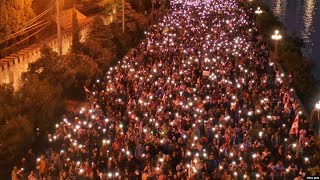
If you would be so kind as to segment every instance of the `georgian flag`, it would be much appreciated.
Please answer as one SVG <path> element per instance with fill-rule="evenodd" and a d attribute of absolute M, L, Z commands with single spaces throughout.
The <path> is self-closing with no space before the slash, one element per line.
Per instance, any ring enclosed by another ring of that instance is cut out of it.
<path fill-rule="evenodd" d="M 290 130 L 290 133 L 288 134 L 293 135 L 291 134 L 297 135 L 298 134 L 299 124 L 299 114 L 297 114 L 297 116 L 295 118 Z"/>
<path fill-rule="evenodd" d="M 91 93 L 89 89 L 85 86 L 82 87 L 84 87 L 84 91 L 88 93 Z"/>

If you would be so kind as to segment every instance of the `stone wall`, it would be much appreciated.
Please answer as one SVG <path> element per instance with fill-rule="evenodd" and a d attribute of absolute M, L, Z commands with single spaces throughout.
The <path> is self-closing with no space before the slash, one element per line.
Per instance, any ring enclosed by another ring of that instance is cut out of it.
<path fill-rule="evenodd" d="M 46 44 L 53 48 L 53 50 L 57 52 L 58 47 L 57 40 L 57 34 L 47 38 L 41 42 L 32 45 L 19 51 L 4 58 L 0 59 L 0 84 L 12 84 L 15 89 L 19 88 L 21 85 L 21 79 L 22 73 L 26 72 L 28 68 L 29 63 L 35 62 L 40 56 L 40 50 L 43 45 Z M 70 29 L 62 32 L 62 47 L 63 45 L 62 53 L 65 54 L 67 53 L 71 45 L 72 39 L 72 30 Z M 87 35 L 89 28 L 89 21 L 84 23 L 80 26 L 81 30 L 81 41 L 84 41 Z"/>

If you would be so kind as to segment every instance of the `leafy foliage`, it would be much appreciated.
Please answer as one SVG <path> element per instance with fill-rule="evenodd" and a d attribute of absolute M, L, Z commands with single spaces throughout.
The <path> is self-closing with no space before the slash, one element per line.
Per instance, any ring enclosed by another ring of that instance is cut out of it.
<path fill-rule="evenodd" d="M 46 0 L 32 0 L 32 8 L 35 14 L 39 14 L 48 9 L 49 8 L 51 7 L 49 6 L 55 5 L 54 3 L 56 2 L 51 0 L 50 1 Z"/>
<path fill-rule="evenodd" d="M 7 122 L 12 118 L 16 116 L 18 112 L 18 108 L 16 107 L 17 103 L 17 101 L 16 97 L 14 93 L 13 87 L 10 85 L 0 85 L 0 96 L 1 94 L 0 103 L 0 125 L 4 125 Z"/>
<path fill-rule="evenodd" d="M 85 43 L 85 51 L 84 53 L 95 60 L 96 64 L 97 63 L 100 70 L 103 71 L 109 67 L 112 62 L 115 58 L 115 50 L 111 50 L 114 48 L 103 48 L 100 43 L 91 39 L 88 39 Z"/>
<path fill-rule="evenodd" d="M 59 57 L 52 49 L 45 45 L 42 50 L 42 54 L 40 58 L 34 63 L 30 64 L 28 72 L 23 75 L 25 80 L 31 79 L 35 76 L 41 81 L 48 81 L 51 85 L 60 87 L 63 89 L 62 93 L 64 97 L 74 99 L 80 99 L 84 97 L 84 93 L 82 91 L 82 86 L 88 86 L 93 78 L 101 73 L 96 62 L 93 61 L 90 57 L 80 54 L 73 54 L 73 53 L 63 56 Z"/>
<path fill-rule="evenodd" d="M 114 9 L 118 10 L 120 8 L 120 4 L 119 1 L 113 0 L 103 0 L 100 4 L 104 7 L 105 13 L 106 15 L 110 15 L 113 11 Z"/>
<path fill-rule="evenodd" d="M 320 174 L 320 166 L 318 165 L 311 168 L 308 168 L 309 173 L 310 171 L 311 176 L 319 176 Z"/>
<path fill-rule="evenodd" d="M 137 31 L 142 29 L 146 27 L 147 25 L 147 21 L 146 17 L 141 14 L 136 12 L 129 3 L 125 2 L 125 29 L 127 33 L 137 32 Z M 116 25 L 118 25 L 118 27 L 122 27 L 122 12 L 118 12 L 116 15 L 117 19 L 115 22 Z"/>
<path fill-rule="evenodd" d="M 139 12 L 144 13 L 145 11 L 150 12 L 152 7 L 152 1 L 150 0 L 127 0 L 128 3 L 130 3 L 133 9 Z"/>
<path fill-rule="evenodd" d="M 296 36 L 288 35 L 286 37 L 280 45 L 280 51 L 281 53 L 280 58 L 280 62 L 286 71 L 291 73 L 294 78 L 293 82 L 299 96 L 306 102 L 309 100 L 307 99 L 313 96 L 315 92 L 316 88 L 315 89 L 316 80 L 312 73 L 313 66 L 313 62 L 310 60 L 305 58 L 302 53 L 301 49 L 304 45 L 303 41 Z"/>
<path fill-rule="evenodd" d="M 75 9 L 73 9 L 72 16 L 72 39 L 71 52 L 75 53 L 80 51 L 81 49 L 81 45 L 82 47 L 80 40 L 81 38 L 80 29 L 76 13 Z"/>
<path fill-rule="evenodd" d="M 115 48 L 114 37 L 110 28 L 110 27 L 104 24 L 104 21 L 102 17 L 96 17 L 92 23 L 89 34 L 87 39 L 90 41 L 90 40 L 95 41 L 99 44 L 104 48 L 110 48 L 111 50 L 115 50 Z"/>
<path fill-rule="evenodd" d="M 18 116 L 9 120 L 7 124 L 0 126 L 0 154 L 1 160 L 10 162 L 17 158 L 21 153 L 31 145 L 34 139 L 33 138 L 34 136 L 32 123 L 25 117 Z"/>
<path fill-rule="evenodd" d="M 278 29 L 283 31 L 284 27 L 280 20 L 275 16 L 271 13 L 266 12 L 266 13 L 263 14 L 263 16 L 257 16 L 257 26 L 262 30 L 261 32 L 263 36 L 269 37 L 274 31 L 276 27 Z M 270 38 L 266 39 L 269 40 Z"/>
<path fill-rule="evenodd" d="M 116 46 L 113 34 L 109 26 L 106 26 L 102 17 L 96 17 L 91 25 L 89 33 L 85 43 L 84 44 L 85 48 L 84 49 L 84 54 L 88 55 L 90 57 L 95 60 L 95 61 L 98 65 L 101 71 L 104 71 L 110 64 L 113 60 L 114 60 L 117 47 Z"/>
<path fill-rule="evenodd" d="M 61 87 L 52 85 L 47 81 L 41 80 L 35 75 L 28 77 L 21 88 L 19 89 L 18 94 L 20 102 L 22 105 L 20 112 L 26 116 L 35 127 L 39 128 L 43 131 L 47 131 L 53 124 L 63 111 L 64 106 L 63 101 L 61 94 L 62 90 Z"/>
<path fill-rule="evenodd" d="M 312 70 L 314 66 L 311 60 L 303 59 L 301 62 L 289 65 L 285 65 L 292 67 L 292 71 L 291 71 L 294 78 L 294 85 L 300 97 L 306 101 L 309 99 L 307 98 L 312 98 L 314 94 L 316 91 L 315 84 L 316 86 L 316 81 L 313 75 L 311 70 Z"/>
<path fill-rule="evenodd" d="M 32 19 L 35 15 L 31 7 L 32 1 L 33 0 L 11 0 L 9 1 L 4 1 L 0 6 L 0 39 L 7 37 L 12 34 L 22 29 L 28 21 Z M 9 47 L 25 38 L 28 34 L 27 32 L 26 34 L 13 38 L 7 41 L 2 42 L 0 45 L 0 57 L 3 57 L 17 50 L 22 47 L 24 47 L 30 42 L 28 41 L 24 41 L 15 46 L 8 48 Z"/>
<path fill-rule="evenodd" d="M 63 63 L 60 64 L 60 68 L 67 71 L 65 71 L 65 77 L 71 77 L 67 79 L 60 79 L 64 81 L 69 81 L 69 86 L 67 87 L 63 87 L 65 97 L 67 97 L 73 99 L 77 99 L 82 100 L 85 96 L 85 94 L 83 90 L 83 86 L 89 86 L 92 80 L 93 80 L 97 77 L 101 76 L 101 71 L 99 68 L 97 63 L 89 57 L 85 55 L 81 54 L 69 54 L 65 56 L 64 55 Z"/>
<path fill-rule="evenodd" d="M 133 47 L 143 35 L 143 30 L 147 27 L 148 23 L 148 21 L 146 17 L 141 14 L 136 12 L 131 6 L 129 3 L 125 3 L 125 33 L 122 32 L 122 13 L 120 12 L 119 11 L 116 15 L 116 20 L 111 24 L 112 32 L 113 32 L 118 49 L 117 55 L 120 57 L 124 55 L 124 53 L 128 51 L 130 47 Z"/>
<path fill-rule="evenodd" d="M 4 27 L 4 31 L 0 31 L 0 37 L 4 36 L 8 33 L 16 30 L 22 27 L 29 20 L 35 16 L 35 15 L 31 7 L 32 3 L 32 0 L 12 0 L 8 1 L 5 1 L 0 7 L 0 22 L 5 22 L 3 23 Z"/>

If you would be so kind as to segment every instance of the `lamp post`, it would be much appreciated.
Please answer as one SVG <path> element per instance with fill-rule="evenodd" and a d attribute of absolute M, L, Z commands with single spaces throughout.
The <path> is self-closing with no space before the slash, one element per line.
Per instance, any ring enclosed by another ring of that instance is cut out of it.
<path fill-rule="evenodd" d="M 317 104 L 316 102 L 315 108 L 317 112 L 317 116 L 316 127 L 316 132 L 318 136 L 320 133 L 320 125 L 319 118 L 320 104 L 320 100 Z"/>
<path fill-rule="evenodd" d="M 153 22 L 154 16 L 154 7 L 155 9 L 154 4 L 154 0 L 151 0 L 152 2 L 151 16 L 151 22 Z"/>
<path fill-rule="evenodd" d="M 255 10 L 255 14 L 259 14 L 258 15 L 262 13 L 263 13 L 263 12 L 260 7 L 257 7 L 256 12 Z"/>
<path fill-rule="evenodd" d="M 310 117 L 312 122 L 313 122 L 313 127 L 315 131 L 315 133 L 318 137 L 320 134 L 320 121 L 319 123 L 320 119 L 320 101 L 319 101 L 315 104 L 315 108 L 312 110 L 311 115 Z M 317 112 L 317 115 L 315 119 L 314 117 L 314 113 Z"/>
<path fill-rule="evenodd" d="M 270 37 L 275 41 L 274 54 L 274 61 L 277 61 L 278 59 L 278 42 L 282 39 L 282 35 L 280 34 L 279 30 L 275 30 L 274 34 Z"/>
<path fill-rule="evenodd" d="M 125 30 L 125 6 L 124 8 L 125 4 L 125 2 L 126 1 L 122 0 L 122 30 L 124 34 Z"/>
<path fill-rule="evenodd" d="M 61 9 L 60 4 L 60 0 L 56 0 L 56 4 L 57 14 L 56 12 L 57 18 L 57 32 L 58 48 L 58 54 L 61 55 L 62 55 L 62 42 L 61 27 L 61 18 L 60 11 Z"/>

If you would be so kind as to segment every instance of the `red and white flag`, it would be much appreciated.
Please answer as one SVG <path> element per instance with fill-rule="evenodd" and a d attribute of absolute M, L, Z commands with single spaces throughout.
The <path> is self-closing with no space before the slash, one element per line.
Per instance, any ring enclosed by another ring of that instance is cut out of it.
<path fill-rule="evenodd" d="M 91 93 L 89 89 L 85 86 L 82 87 L 84 87 L 84 91 L 88 93 Z"/>
<path fill-rule="evenodd" d="M 299 114 L 297 114 L 297 116 L 295 118 L 290 130 L 290 135 L 294 134 L 295 135 L 299 134 L 298 133 L 299 125 Z"/>

